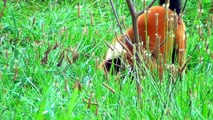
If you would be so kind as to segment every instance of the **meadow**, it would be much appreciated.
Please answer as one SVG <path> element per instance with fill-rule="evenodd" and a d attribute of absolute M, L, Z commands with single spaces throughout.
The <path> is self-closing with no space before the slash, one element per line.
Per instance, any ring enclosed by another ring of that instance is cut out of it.
<path fill-rule="evenodd" d="M 0 119 L 5 120 L 36 119 L 40 120 L 69 119 L 125 119 L 129 120 L 136 119 L 213 119 L 213 18 L 213 2 L 209 0 L 196 1 L 194 0 L 188 0 L 183 16 L 183 19 L 187 27 L 187 53 L 186 57 L 188 61 L 186 69 L 186 73 L 182 80 L 177 78 L 175 84 L 171 82 L 170 77 L 165 76 L 163 82 L 152 78 L 149 74 L 143 76 L 141 83 L 142 90 L 141 99 L 142 104 L 138 106 L 137 99 L 136 82 L 130 77 L 123 78 L 115 75 L 104 76 L 104 72 L 97 68 L 102 61 L 108 48 L 104 41 L 110 42 L 115 36 L 115 32 L 120 33 L 111 7 L 108 0 L 49 0 L 6 0 L 6 4 L 0 0 Z M 131 17 L 127 6 L 125 0 L 114 0 L 115 7 L 120 19 L 127 27 L 131 25 Z M 142 8 L 140 5 L 141 0 L 136 0 L 138 10 Z M 152 1 L 148 0 L 147 4 Z M 159 4 L 156 1 L 155 5 Z"/>

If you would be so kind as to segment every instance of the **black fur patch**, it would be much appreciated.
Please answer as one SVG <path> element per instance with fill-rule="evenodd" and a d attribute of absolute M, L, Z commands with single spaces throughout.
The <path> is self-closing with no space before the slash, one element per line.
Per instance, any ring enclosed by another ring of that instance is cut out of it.
<path fill-rule="evenodd" d="M 121 60 L 118 56 L 118 58 L 116 58 L 105 61 L 104 67 L 107 72 L 111 72 L 110 71 L 112 68 L 112 72 L 118 74 L 116 73 L 120 72 L 121 68 Z"/>
<path fill-rule="evenodd" d="M 173 10 L 174 11 L 175 10 L 178 15 L 180 14 L 181 10 L 181 4 L 180 0 L 170 0 L 170 4 L 169 9 Z M 161 5 L 165 4 L 166 0 L 160 0 L 159 4 Z"/>

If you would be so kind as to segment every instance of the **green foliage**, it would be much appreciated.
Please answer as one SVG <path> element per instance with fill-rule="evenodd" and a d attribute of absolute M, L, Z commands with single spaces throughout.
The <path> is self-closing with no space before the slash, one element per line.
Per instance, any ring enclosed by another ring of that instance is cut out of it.
<path fill-rule="evenodd" d="M 187 58 L 191 58 L 186 69 L 186 74 L 182 81 L 173 84 L 172 80 L 169 76 L 165 77 L 162 83 L 157 80 L 152 78 L 149 71 L 142 81 L 142 106 L 137 105 L 136 82 L 129 77 L 119 78 L 110 74 L 107 79 L 97 66 L 103 59 L 107 49 L 104 41 L 110 42 L 114 37 L 114 32 L 119 32 L 116 21 L 108 1 L 96 0 L 84 0 L 80 1 L 74 0 L 61 0 L 57 1 L 47 0 L 34 0 L 30 1 L 24 0 L 7 1 L 5 9 L 1 0 L 0 4 L 0 9 L 4 8 L 3 14 L 0 18 L 0 114 L 1 119 L 36 119 L 40 120 L 47 119 L 143 119 L 213 119 L 213 95 L 212 91 L 213 83 L 213 43 L 212 14 L 210 14 L 210 0 L 202 0 L 203 13 L 199 15 L 197 7 L 198 1 L 189 0 L 185 10 L 183 18 L 187 27 Z M 120 18 L 124 16 L 126 25 L 130 27 L 131 19 L 125 0 L 114 1 L 116 9 Z M 78 18 L 78 2 L 80 6 L 80 15 Z M 199 49 L 193 52 L 193 49 L 197 44 Z M 76 81 L 81 83 L 76 90 Z M 103 83 L 106 83 L 110 88 L 104 87 Z M 128 76 L 128 71 L 124 71 L 124 75 Z M 113 89 L 115 93 L 111 92 L 109 88 Z M 138 3 L 137 8 L 141 8 Z M 139 3 L 141 0 L 135 0 Z"/>

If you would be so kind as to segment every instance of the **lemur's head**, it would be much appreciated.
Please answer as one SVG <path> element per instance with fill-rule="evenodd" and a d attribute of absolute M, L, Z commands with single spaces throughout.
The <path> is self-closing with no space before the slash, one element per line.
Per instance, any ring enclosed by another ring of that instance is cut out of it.
<path fill-rule="evenodd" d="M 114 41 L 114 43 L 110 45 L 110 47 L 107 52 L 106 58 L 105 59 L 100 66 L 101 69 L 104 69 L 105 73 L 111 72 L 116 74 L 123 71 L 126 67 L 132 63 L 131 60 L 131 55 L 129 54 L 128 53 L 123 47 L 120 42 L 116 41 Z"/>

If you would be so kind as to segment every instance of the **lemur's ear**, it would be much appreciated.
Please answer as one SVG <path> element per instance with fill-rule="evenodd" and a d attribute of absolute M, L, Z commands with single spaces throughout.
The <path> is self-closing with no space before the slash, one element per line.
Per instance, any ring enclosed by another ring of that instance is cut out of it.
<path fill-rule="evenodd" d="M 173 11 L 177 11 L 175 12 L 179 15 L 181 11 L 181 1 L 179 0 L 168 0 L 170 1 L 170 5 L 169 8 Z M 159 3 L 161 5 L 165 4 L 166 0 L 160 0 Z"/>

